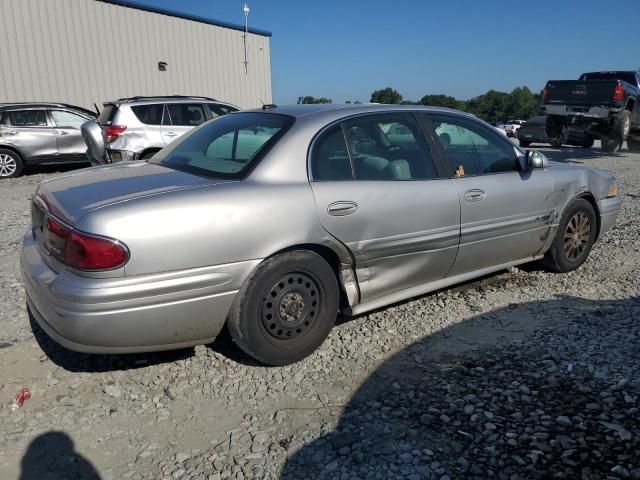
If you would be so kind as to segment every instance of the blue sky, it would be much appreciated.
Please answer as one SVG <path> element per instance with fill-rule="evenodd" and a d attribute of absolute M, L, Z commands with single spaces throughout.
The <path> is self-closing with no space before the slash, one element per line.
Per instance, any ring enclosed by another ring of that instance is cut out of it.
<path fill-rule="evenodd" d="M 534 1 L 520 0 L 371 0 L 367 1 L 325 0 L 247 0 L 251 9 L 249 25 L 271 31 L 271 62 L 274 103 L 294 103 L 302 95 L 325 96 L 339 104 L 347 100 L 368 101 L 372 90 L 391 86 L 399 90 L 405 99 L 418 100 L 425 94 L 446 94 L 465 100 L 491 89 L 510 91 L 517 86 L 527 86 L 534 91 L 540 91 L 548 79 L 572 79 L 584 71 L 618 69 L 636 69 L 640 67 L 640 0 L 538 0 Z M 236 23 L 243 23 L 242 0 L 137 0 L 143 3 Z"/>

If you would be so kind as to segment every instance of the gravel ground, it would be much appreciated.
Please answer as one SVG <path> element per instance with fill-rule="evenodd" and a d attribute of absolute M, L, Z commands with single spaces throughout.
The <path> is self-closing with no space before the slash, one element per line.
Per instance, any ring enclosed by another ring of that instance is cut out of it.
<path fill-rule="evenodd" d="M 234 349 L 227 338 L 220 338 L 212 345 L 174 352 L 129 356 L 90 356 L 64 351 L 28 322 L 19 275 L 19 244 L 29 222 L 28 201 L 37 184 L 49 173 L 36 173 L 2 183 L 0 221 L 4 227 L 0 245 L 1 296 L 0 323 L 0 478 L 204 479 L 283 478 L 379 479 L 530 478 L 640 478 L 640 301 L 638 281 L 640 269 L 640 156 L 625 152 L 603 157 L 598 150 L 567 149 L 547 151 L 549 158 L 611 169 L 616 175 L 624 203 L 617 225 L 595 247 L 588 262 L 578 271 L 565 275 L 549 274 L 534 267 L 516 268 L 477 281 L 352 319 L 342 319 L 318 352 L 294 366 L 275 368 L 260 367 Z M 19 411 L 11 412 L 6 405 L 22 385 L 31 388 L 32 396 Z"/>

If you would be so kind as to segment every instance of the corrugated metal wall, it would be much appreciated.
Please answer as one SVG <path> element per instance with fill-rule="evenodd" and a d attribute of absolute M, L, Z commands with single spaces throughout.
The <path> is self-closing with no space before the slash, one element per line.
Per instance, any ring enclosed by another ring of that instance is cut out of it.
<path fill-rule="evenodd" d="M 204 95 L 235 104 L 243 108 L 259 106 L 261 100 L 271 104 L 271 86 L 269 37 L 248 33 L 249 75 L 245 75 L 242 32 L 231 29 L 105 3 L 94 0 L 0 0 L 0 101 L 59 101 L 88 107 L 121 97 L 140 95 Z M 168 62 L 167 70 L 162 72 L 157 69 L 160 61 Z"/>

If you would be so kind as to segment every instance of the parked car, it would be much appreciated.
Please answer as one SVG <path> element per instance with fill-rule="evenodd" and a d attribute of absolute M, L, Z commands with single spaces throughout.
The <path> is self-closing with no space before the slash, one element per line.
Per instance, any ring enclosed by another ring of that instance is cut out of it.
<path fill-rule="evenodd" d="M 85 122 L 96 117 L 96 113 L 77 106 L 59 103 L 6 103 L 0 104 L 0 178 L 16 177 L 21 175 L 26 166 L 57 163 L 87 163 L 86 146 L 81 135 L 80 126 Z"/>
<path fill-rule="evenodd" d="M 559 136 L 554 138 L 549 138 L 546 133 L 546 116 L 539 116 L 531 119 L 523 124 L 517 132 L 517 136 L 520 146 L 526 148 L 535 143 L 543 143 L 550 144 L 555 148 L 559 148 L 564 144 L 589 148 L 593 146 L 594 142 L 594 138 L 582 131 L 571 128 L 565 128 Z"/>
<path fill-rule="evenodd" d="M 174 140 L 190 130 L 208 120 L 240 110 L 236 106 L 207 97 L 183 96 L 139 97 L 123 98 L 105 103 L 97 121 L 86 124 L 83 128 L 83 134 L 92 164 L 110 163 L 126 160 L 148 159 Z"/>
<path fill-rule="evenodd" d="M 515 137 L 517 134 L 518 129 L 522 126 L 521 125 L 525 123 L 525 121 L 523 120 L 509 120 L 506 124 L 504 128 L 508 137 Z"/>
<path fill-rule="evenodd" d="M 629 150 L 633 152 L 640 152 L 640 72 L 628 71 L 583 73 L 578 80 L 548 81 L 543 91 L 543 110 L 547 115 L 546 132 L 551 139 L 560 135 L 565 127 L 569 125 L 601 140 L 602 150 L 606 152 L 614 152 L 626 139 Z"/>
<path fill-rule="evenodd" d="M 32 200 L 32 226 L 23 238 L 22 270 L 29 313 L 54 340 L 75 351 L 117 353 L 173 349 L 212 341 L 225 325 L 238 347 L 265 364 L 280 365 L 296 362 L 313 352 L 324 340 L 339 314 L 356 315 L 512 266 L 542 259 L 547 268 L 562 273 L 582 266 L 596 240 L 614 224 L 621 204 L 612 173 L 598 169 L 548 161 L 540 152 L 524 151 L 475 116 L 446 109 L 405 105 L 298 105 L 235 113 L 206 123 L 189 132 L 149 160 L 102 166 L 64 175 L 41 184 Z"/>

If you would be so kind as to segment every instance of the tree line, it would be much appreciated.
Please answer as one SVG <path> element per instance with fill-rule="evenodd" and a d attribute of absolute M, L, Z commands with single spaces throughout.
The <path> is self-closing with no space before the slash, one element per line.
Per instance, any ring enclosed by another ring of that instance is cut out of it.
<path fill-rule="evenodd" d="M 509 93 L 490 90 L 485 94 L 466 100 L 459 100 L 451 96 L 441 94 L 424 96 L 418 101 L 405 100 L 399 92 L 391 87 L 375 90 L 371 95 L 370 102 L 386 104 L 403 104 L 424 105 L 453 108 L 471 113 L 487 121 L 497 122 L 512 119 L 529 119 L 539 113 L 541 104 L 541 94 L 533 93 L 527 86 L 516 88 Z M 332 103 L 331 99 L 323 97 L 303 96 L 298 99 L 298 104 L 323 103 Z M 357 101 L 346 101 L 346 103 L 362 103 Z"/>

